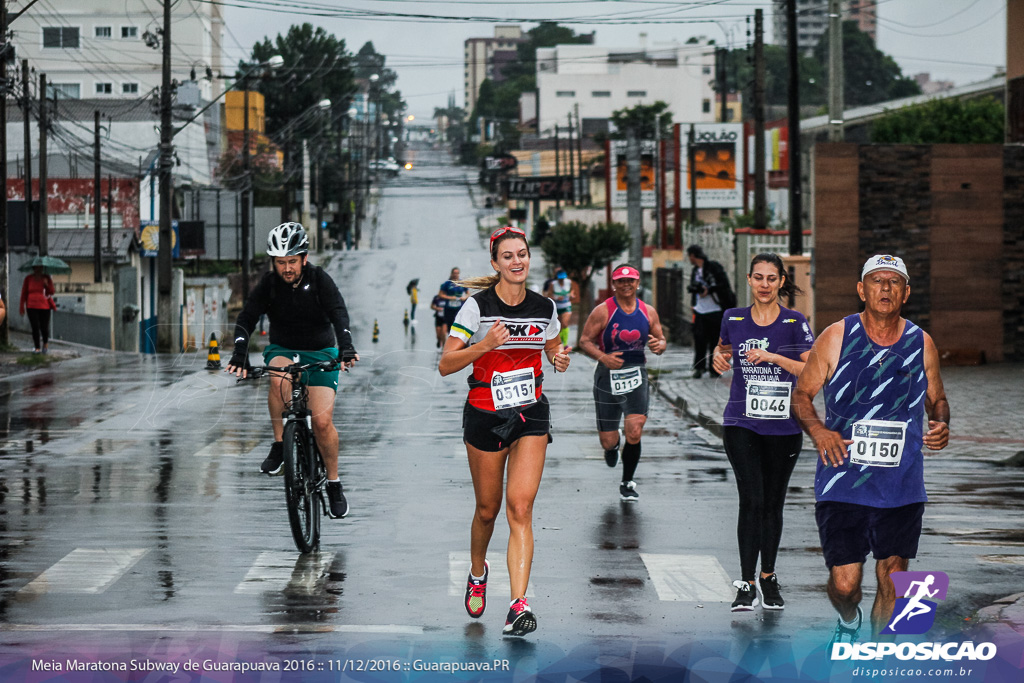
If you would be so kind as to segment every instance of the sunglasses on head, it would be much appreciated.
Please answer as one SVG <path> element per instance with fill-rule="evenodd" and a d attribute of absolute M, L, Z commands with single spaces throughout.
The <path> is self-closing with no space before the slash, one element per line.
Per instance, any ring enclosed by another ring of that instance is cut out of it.
<path fill-rule="evenodd" d="M 496 230 L 491 234 L 489 246 L 493 246 L 494 242 L 506 234 L 509 233 L 525 238 L 526 234 L 522 229 L 511 226 L 506 226 Z"/>

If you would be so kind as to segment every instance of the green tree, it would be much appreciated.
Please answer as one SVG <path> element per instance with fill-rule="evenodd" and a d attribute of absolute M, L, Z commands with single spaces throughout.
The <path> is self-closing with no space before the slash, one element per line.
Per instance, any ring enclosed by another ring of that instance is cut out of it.
<path fill-rule="evenodd" d="M 618 131 L 610 136 L 615 139 L 625 139 L 627 130 L 633 127 L 639 140 L 655 139 L 658 128 L 662 139 L 668 139 L 672 137 L 672 114 L 668 109 L 668 103 L 659 100 L 649 105 L 641 104 L 617 110 L 612 113 L 611 120 Z"/>
<path fill-rule="evenodd" d="M 844 101 L 847 108 L 918 94 L 920 90 L 915 81 L 904 76 L 895 60 L 879 50 L 869 36 L 859 30 L 854 22 L 843 22 L 844 82 Z M 800 102 L 802 107 L 820 107 L 827 104 L 828 86 L 828 36 L 826 32 L 810 56 L 801 53 L 798 60 L 800 79 Z M 789 84 L 788 53 L 784 46 L 764 45 L 765 72 L 765 103 L 767 107 L 785 107 L 788 103 Z M 744 119 L 752 119 L 754 67 L 752 49 L 729 50 L 726 58 L 728 87 L 730 92 L 741 89 L 744 105 Z"/>
<path fill-rule="evenodd" d="M 561 266 L 578 285 L 581 293 L 581 308 L 578 331 L 581 335 L 583 326 L 591 310 L 590 286 L 593 275 L 619 257 L 629 246 L 630 236 L 627 227 L 620 223 L 600 223 L 589 227 L 578 220 L 558 224 L 550 230 L 540 245 L 548 264 Z"/>
<path fill-rule="evenodd" d="M 871 133 L 872 143 L 924 144 L 944 143 L 999 144 L 1004 140 L 1005 111 L 1003 104 L 991 96 L 972 100 L 946 99 L 935 99 L 921 104 L 890 111 L 873 123 Z"/>
<path fill-rule="evenodd" d="M 344 40 L 337 38 L 320 27 L 315 28 L 309 23 L 292 26 L 285 35 L 278 35 L 272 42 L 268 37 L 253 46 L 252 60 L 261 62 L 279 54 L 284 60 L 284 66 L 273 76 L 260 79 L 254 85 L 265 97 L 267 134 L 272 136 L 321 100 L 329 99 L 338 106 L 354 93 L 354 84 L 351 54 L 347 52 Z M 240 70 L 245 71 L 245 64 L 240 64 Z"/>
<path fill-rule="evenodd" d="M 847 108 L 866 105 L 919 94 L 921 90 L 916 81 L 903 75 L 900 67 L 892 57 L 879 50 L 872 39 L 858 28 L 856 22 L 847 21 L 842 24 L 843 36 L 844 104 Z M 829 34 L 825 33 L 814 49 L 814 59 L 825 66 L 828 62 Z M 827 68 L 824 68 L 824 81 L 827 82 Z"/>

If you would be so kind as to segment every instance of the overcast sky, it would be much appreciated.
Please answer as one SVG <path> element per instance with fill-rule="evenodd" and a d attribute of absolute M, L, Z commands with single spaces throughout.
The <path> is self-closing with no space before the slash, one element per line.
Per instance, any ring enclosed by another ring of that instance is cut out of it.
<path fill-rule="evenodd" d="M 521 23 L 526 30 L 540 19 L 594 21 L 570 25 L 577 32 L 596 31 L 596 44 L 608 47 L 639 46 L 641 33 L 647 33 L 648 46 L 686 40 L 692 36 L 707 36 L 720 45 L 740 47 L 748 42 L 746 18 L 759 6 L 765 9 L 766 41 L 772 41 L 771 0 L 606 0 L 602 2 L 531 0 L 521 2 L 454 0 L 442 3 L 423 0 L 281 0 L 276 3 L 256 3 L 252 0 L 223 0 L 228 30 L 224 45 L 229 63 L 246 55 L 254 42 L 285 32 L 290 25 L 309 21 L 344 39 L 353 53 L 369 39 L 399 76 L 398 86 L 416 117 L 431 116 L 435 106 L 445 106 L 449 94 L 454 92 L 458 106 L 463 104 L 463 43 L 467 38 L 492 36 L 494 23 Z M 1005 0 L 878 0 L 878 43 L 881 50 L 893 56 L 907 75 L 929 71 L 933 80 L 949 80 L 961 84 L 986 79 L 1006 62 Z M 439 21 L 423 17 L 313 17 L 312 13 L 333 14 L 320 8 L 452 17 Z M 240 7 L 250 2 L 265 8 L 312 7 L 311 14 Z"/>

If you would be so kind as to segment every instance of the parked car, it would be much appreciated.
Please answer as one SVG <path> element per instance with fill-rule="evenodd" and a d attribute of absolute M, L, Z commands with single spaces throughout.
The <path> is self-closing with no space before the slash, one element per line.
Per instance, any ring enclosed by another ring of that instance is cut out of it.
<path fill-rule="evenodd" d="M 388 159 L 390 160 L 374 160 L 370 161 L 368 166 L 371 172 L 379 172 L 384 174 L 389 177 L 395 177 L 398 175 L 401 168 L 395 161 Z"/>

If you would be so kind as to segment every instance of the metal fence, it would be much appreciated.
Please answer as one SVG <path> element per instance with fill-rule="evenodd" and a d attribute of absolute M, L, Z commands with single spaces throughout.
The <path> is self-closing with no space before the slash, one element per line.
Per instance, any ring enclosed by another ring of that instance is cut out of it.
<path fill-rule="evenodd" d="M 692 227 L 684 226 L 682 232 L 684 248 L 694 244 L 701 246 L 709 258 L 722 264 L 730 278 L 730 283 L 737 295 L 737 305 L 741 307 L 750 305 L 749 290 L 746 284 L 746 276 L 751 258 L 760 253 L 771 252 L 781 255 L 787 254 L 789 249 L 789 237 L 787 233 L 781 232 L 770 234 L 738 234 L 730 227 L 720 224 L 714 224 Z M 692 316 L 691 297 L 685 293 L 685 288 L 689 282 L 689 267 L 683 283 L 684 318 L 689 321 Z M 804 234 L 804 254 L 813 254 L 813 236 Z"/>

